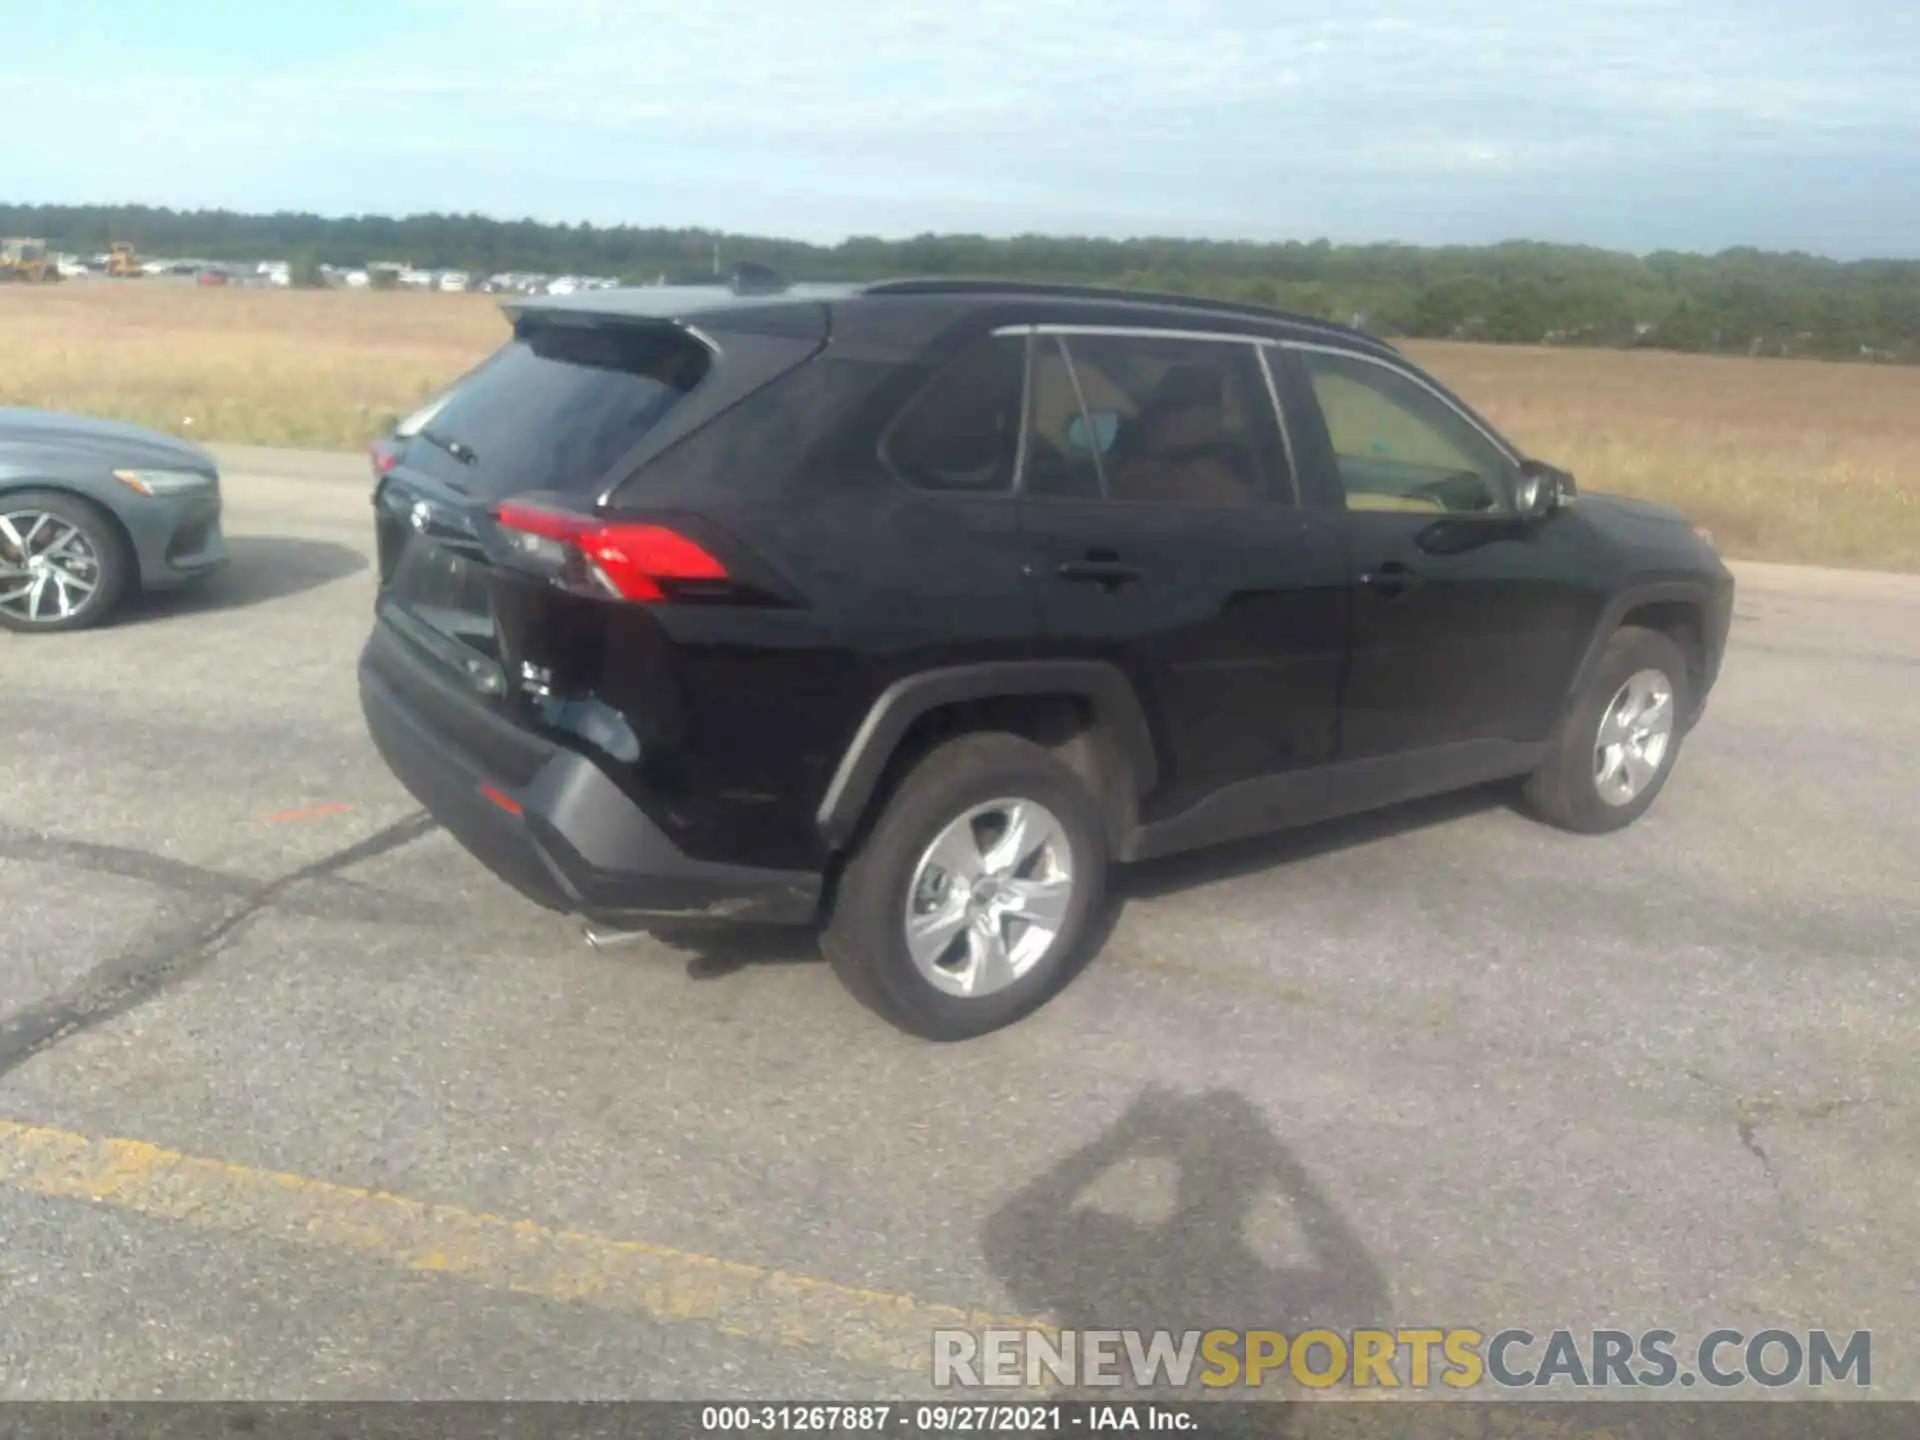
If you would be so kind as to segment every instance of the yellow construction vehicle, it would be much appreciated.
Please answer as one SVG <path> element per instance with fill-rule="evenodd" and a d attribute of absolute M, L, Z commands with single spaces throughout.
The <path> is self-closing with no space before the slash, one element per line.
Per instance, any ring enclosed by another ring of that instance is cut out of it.
<path fill-rule="evenodd" d="M 126 242 L 114 242 L 110 245 L 107 272 L 110 277 L 123 278 L 138 278 L 144 274 L 133 244 Z"/>
<path fill-rule="evenodd" d="M 23 238 L 0 238 L 0 282 L 44 283 L 57 281 L 61 278 L 56 260 L 48 251 L 44 240 Z"/>

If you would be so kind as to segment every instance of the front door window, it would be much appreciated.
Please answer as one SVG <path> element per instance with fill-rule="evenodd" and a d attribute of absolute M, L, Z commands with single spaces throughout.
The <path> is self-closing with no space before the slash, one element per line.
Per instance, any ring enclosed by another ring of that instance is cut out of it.
<path fill-rule="evenodd" d="M 1504 515 L 1512 509 L 1512 467 L 1509 459 L 1472 424 L 1430 390 L 1394 368 L 1361 358 L 1318 351 L 1301 351 L 1301 358 L 1328 431 L 1348 509 L 1436 514 Z"/>

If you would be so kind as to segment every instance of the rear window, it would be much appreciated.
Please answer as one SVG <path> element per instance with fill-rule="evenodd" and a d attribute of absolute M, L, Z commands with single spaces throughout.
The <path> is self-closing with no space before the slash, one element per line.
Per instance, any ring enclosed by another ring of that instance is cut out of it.
<path fill-rule="evenodd" d="M 406 462 L 485 499 L 538 491 L 589 492 L 703 378 L 712 363 L 705 347 L 681 331 L 664 326 L 539 324 L 523 325 L 515 339 L 456 386 L 414 432 Z"/>

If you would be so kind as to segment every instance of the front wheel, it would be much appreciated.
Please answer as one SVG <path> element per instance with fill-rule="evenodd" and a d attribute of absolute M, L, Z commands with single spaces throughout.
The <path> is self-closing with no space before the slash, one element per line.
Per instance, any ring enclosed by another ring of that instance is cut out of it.
<path fill-rule="evenodd" d="M 908 1033 L 934 1040 L 968 1039 L 1007 1026 L 1043 1005 L 1071 976 L 1103 896 L 1107 855 L 1097 804 L 1078 776 L 1043 748 L 1009 734 L 971 734 L 942 744 L 918 762 L 896 788 L 871 832 L 847 862 L 821 945 L 846 987 L 871 1008 Z"/>
<path fill-rule="evenodd" d="M 34 490 L 0 494 L 0 627 L 28 633 L 78 630 L 98 623 L 109 617 L 133 577 L 133 561 L 120 531 L 105 513 L 88 502 L 60 492 Z"/>
<path fill-rule="evenodd" d="M 1536 814 L 1559 827 L 1580 833 L 1605 833 L 1625 827 L 1649 809 L 1670 777 L 1682 739 L 1682 721 L 1690 706 L 1689 673 L 1682 650 L 1665 634 L 1626 626 L 1612 636 L 1592 677 L 1571 705 L 1555 735 L 1547 761 L 1526 782 L 1524 796 Z"/>

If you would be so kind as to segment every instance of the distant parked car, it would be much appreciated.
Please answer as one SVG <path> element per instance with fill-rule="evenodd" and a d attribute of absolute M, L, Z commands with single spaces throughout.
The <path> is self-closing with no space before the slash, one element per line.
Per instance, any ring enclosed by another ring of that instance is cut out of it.
<path fill-rule="evenodd" d="M 69 414 L 0 407 L 0 627 L 25 632 L 78 630 L 106 621 L 131 591 L 168 589 L 211 573 L 226 560 L 217 462 L 196 445 L 139 427 Z"/>

